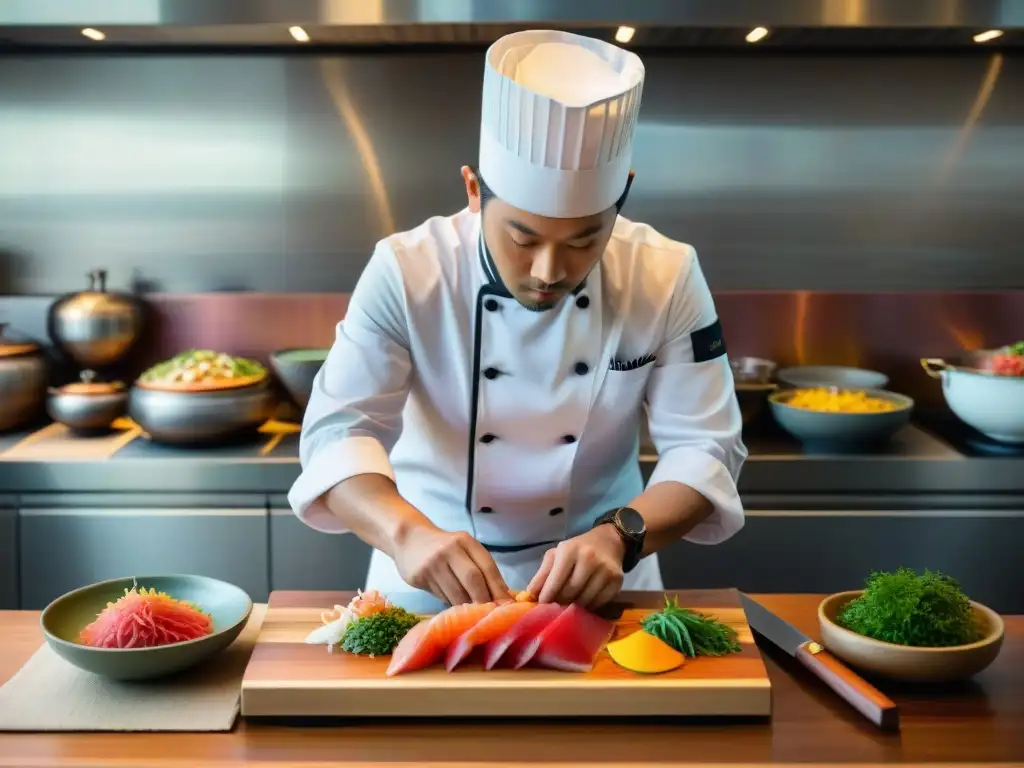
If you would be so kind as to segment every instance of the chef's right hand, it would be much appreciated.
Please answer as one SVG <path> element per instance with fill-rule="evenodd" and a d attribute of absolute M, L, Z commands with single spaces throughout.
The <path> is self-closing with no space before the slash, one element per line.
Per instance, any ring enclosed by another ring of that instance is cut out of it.
<path fill-rule="evenodd" d="M 417 526 L 405 536 L 395 549 L 395 562 L 402 579 L 411 586 L 429 591 L 452 605 L 474 602 L 482 603 L 510 598 L 510 591 L 489 552 L 467 532 L 448 532 L 432 526 Z"/>

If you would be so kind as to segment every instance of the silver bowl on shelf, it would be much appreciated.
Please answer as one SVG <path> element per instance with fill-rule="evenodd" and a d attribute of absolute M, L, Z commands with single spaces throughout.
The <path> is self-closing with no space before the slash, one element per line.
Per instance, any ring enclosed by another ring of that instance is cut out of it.
<path fill-rule="evenodd" d="M 30 339 L 17 337 L 6 332 L 6 323 L 0 323 L 0 431 L 14 430 L 29 423 L 42 414 L 46 396 L 46 388 L 49 365 L 39 345 Z"/>
<path fill-rule="evenodd" d="M 768 396 L 778 388 L 773 379 L 777 366 L 773 361 L 756 357 L 739 357 L 730 360 L 736 394 L 740 407 L 743 423 L 747 424 L 758 416 L 763 410 Z"/>
<path fill-rule="evenodd" d="M 780 384 L 792 388 L 836 387 L 843 389 L 884 390 L 890 381 L 886 374 L 871 370 L 845 366 L 817 365 L 819 366 L 802 366 L 788 367 L 778 371 L 776 377 Z"/>
<path fill-rule="evenodd" d="M 249 386 L 205 391 L 177 391 L 133 386 L 129 400 L 129 415 L 155 442 L 179 445 L 199 445 L 230 441 L 254 432 L 273 415 L 275 404 L 274 394 L 267 380 Z"/>
<path fill-rule="evenodd" d="M 121 382 L 96 382 L 94 372 L 87 370 L 80 373 L 80 381 L 71 383 L 58 388 L 50 388 L 47 403 L 47 412 L 55 422 L 65 425 L 74 432 L 87 434 L 109 430 L 116 419 L 127 413 L 128 393 Z"/>

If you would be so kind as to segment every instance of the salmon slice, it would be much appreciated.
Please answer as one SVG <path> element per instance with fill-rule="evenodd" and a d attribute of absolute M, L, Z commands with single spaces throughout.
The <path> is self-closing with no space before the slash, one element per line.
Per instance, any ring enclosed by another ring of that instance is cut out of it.
<path fill-rule="evenodd" d="M 561 671 L 584 672 L 592 669 L 595 659 L 613 635 L 615 623 L 599 616 L 574 603 L 543 631 L 536 639 L 536 648 L 530 660 L 536 665 Z"/>
<path fill-rule="evenodd" d="M 446 669 L 450 672 L 460 663 L 468 657 L 475 647 L 482 645 L 504 634 L 527 613 L 537 607 L 537 603 L 523 602 L 505 602 L 463 633 L 447 648 L 445 662 Z"/>
<path fill-rule="evenodd" d="M 513 666 L 521 648 L 535 637 L 565 610 L 563 606 L 553 603 L 538 604 L 537 606 L 523 616 L 503 634 L 488 641 L 484 647 L 484 660 L 485 668 L 490 670 L 499 665 L 504 667 Z"/>
<path fill-rule="evenodd" d="M 498 607 L 494 602 L 479 604 L 463 604 L 451 607 L 417 625 L 404 636 L 393 651 L 387 671 L 388 676 L 420 669 L 436 662 L 454 640 Z"/>

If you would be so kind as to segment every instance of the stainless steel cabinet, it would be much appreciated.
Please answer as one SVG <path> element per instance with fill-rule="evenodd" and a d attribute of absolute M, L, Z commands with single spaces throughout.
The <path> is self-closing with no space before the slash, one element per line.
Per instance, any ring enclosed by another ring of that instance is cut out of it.
<path fill-rule="evenodd" d="M 730 586 L 753 592 L 832 592 L 860 588 L 872 570 L 891 570 L 900 566 L 941 571 L 957 578 L 970 596 L 1003 613 L 1024 613 L 1024 570 L 1018 553 L 1024 537 L 1024 510 L 884 511 L 768 511 L 748 510 L 745 528 L 729 540 L 713 547 L 680 542 L 666 549 L 660 557 L 662 574 L 667 588 L 704 588 Z"/>
<path fill-rule="evenodd" d="M 364 587 L 372 549 L 352 534 L 331 534 L 319 532 L 302 523 L 289 508 L 272 507 L 270 521 L 270 558 L 271 588 L 277 590 L 352 590 Z"/>
<path fill-rule="evenodd" d="M 17 548 L 17 513 L 13 506 L 7 508 L 0 503 L 0 610 L 10 610 L 18 608 L 17 569 L 18 565 Z"/>
<path fill-rule="evenodd" d="M 184 508 L 21 508 L 20 513 L 20 575 L 22 608 L 37 610 L 62 593 L 100 580 L 127 576 L 166 573 L 192 573 L 221 579 L 244 589 L 254 601 L 265 601 L 269 592 L 268 531 L 265 507 L 220 509 Z"/>

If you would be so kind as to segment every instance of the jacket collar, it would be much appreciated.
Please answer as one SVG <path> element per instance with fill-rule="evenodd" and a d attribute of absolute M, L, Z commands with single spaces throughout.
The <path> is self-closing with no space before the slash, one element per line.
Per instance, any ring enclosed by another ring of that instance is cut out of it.
<path fill-rule="evenodd" d="M 477 247 L 479 264 L 484 274 L 485 283 L 490 287 L 492 293 L 511 299 L 512 295 L 504 283 L 484 239 L 481 216 L 478 231 Z M 571 293 L 576 296 L 585 288 L 587 280 L 586 277 Z"/>

